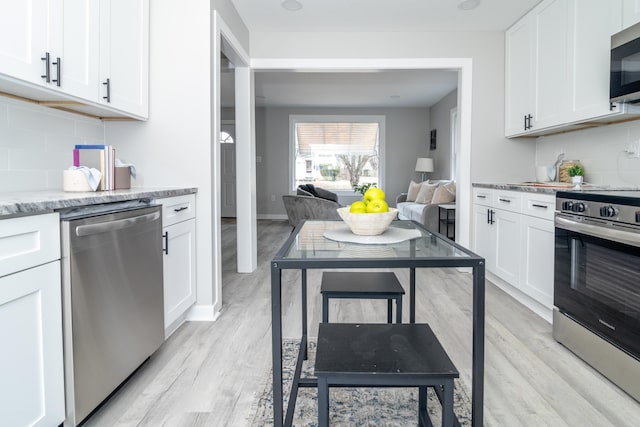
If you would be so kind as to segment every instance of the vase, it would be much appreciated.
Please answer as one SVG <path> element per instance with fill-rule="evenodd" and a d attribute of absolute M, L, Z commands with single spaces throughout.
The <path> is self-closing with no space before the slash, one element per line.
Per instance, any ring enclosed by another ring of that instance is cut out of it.
<path fill-rule="evenodd" d="M 579 187 L 583 182 L 583 176 L 573 176 L 572 179 L 572 183 L 575 184 L 576 187 Z"/>

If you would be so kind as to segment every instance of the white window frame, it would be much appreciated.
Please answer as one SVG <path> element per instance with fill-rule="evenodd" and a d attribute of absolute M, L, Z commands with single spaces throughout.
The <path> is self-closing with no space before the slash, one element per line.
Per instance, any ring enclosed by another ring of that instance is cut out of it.
<path fill-rule="evenodd" d="M 385 121 L 386 117 L 382 115 L 289 115 L 289 190 L 294 194 L 296 190 L 295 175 L 295 126 L 297 122 L 318 123 L 362 122 L 366 123 L 377 122 L 379 127 L 378 146 L 379 150 L 378 169 L 378 181 L 377 186 L 380 188 L 385 188 L 385 176 L 386 146 L 385 142 L 386 132 Z M 349 190 L 335 190 L 335 194 L 349 196 L 357 194 L 353 189 Z"/>

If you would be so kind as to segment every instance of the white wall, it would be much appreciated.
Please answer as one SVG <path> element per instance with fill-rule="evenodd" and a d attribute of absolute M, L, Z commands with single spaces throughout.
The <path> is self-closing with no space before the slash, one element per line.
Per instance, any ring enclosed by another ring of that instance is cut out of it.
<path fill-rule="evenodd" d="M 348 115 L 385 115 L 385 129 L 386 159 L 385 163 L 386 179 L 384 186 L 388 202 L 395 206 L 395 196 L 407 191 L 409 180 L 419 178 L 413 170 L 417 157 L 425 157 L 428 152 L 429 124 L 429 109 L 425 108 L 262 108 L 257 110 L 256 125 L 256 155 L 261 157 L 262 161 L 257 164 L 257 209 L 260 216 L 286 215 L 281 195 L 289 193 L 289 114 Z M 351 200 L 340 200 L 344 204 L 349 204 Z M 271 201 L 271 195 L 275 196 L 275 201 Z M 410 169 L 405 166 L 411 164 Z"/>
<path fill-rule="evenodd" d="M 106 138 L 109 143 L 118 145 L 123 158 L 137 166 L 138 179 L 133 183 L 137 186 L 191 186 L 199 188 L 196 198 L 197 260 L 197 300 L 195 313 L 202 318 L 210 318 L 220 307 L 221 296 L 214 282 L 215 267 L 212 261 L 215 238 L 213 231 L 212 204 L 212 178 L 211 121 L 212 110 L 211 91 L 211 22 L 209 1 L 203 0 L 184 2 L 177 0 L 165 0 L 161 2 L 150 2 L 150 97 L 149 118 L 148 122 L 110 122 L 106 124 Z"/>
<path fill-rule="evenodd" d="M 430 150 L 427 156 L 434 159 L 435 171 L 428 176 L 433 179 L 451 179 L 451 109 L 457 106 L 457 90 L 454 90 L 441 99 L 441 100 L 430 108 L 430 117 L 431 129 L 436 129 L 436 150 Z"/>
<path fill-rule="evenodd" d="M 0 96 L 0 192 L 12 192 L 42 190 L 62 190 L 62 171 L 73 164 L 73 149 L 76 144 L 104 144 L 104 127 L 101 121 L 69 113 L 6 97 Z"/>
<path fill-rule="evenodd" d="M 534 174 L 535 145 L 529 143 L 504 138 L 504 32 L 449 32 L 393 33 L 296 33 L 294 38 L 290 33 L 251 33 L 251 59 L 265 58 L 473 58 L 472 151 L 471 180 L 475 182 L 520 181 Z"/>
<path fill-rule="evenodd" d="M 610 125 L 550 136 L 537 138 L 536 145 L 536 165 L 543 165 L 553 164 L 560 152 L 565 152 L 565 159 L 578 160 L 585 166 L 585 181 L 596 184 L 629 187 L 640 187 L 640 158 L 627 156 L 624 152 L 631 142 L 640 140 L 640 121 L 633 121 L 624 123 Z"/>

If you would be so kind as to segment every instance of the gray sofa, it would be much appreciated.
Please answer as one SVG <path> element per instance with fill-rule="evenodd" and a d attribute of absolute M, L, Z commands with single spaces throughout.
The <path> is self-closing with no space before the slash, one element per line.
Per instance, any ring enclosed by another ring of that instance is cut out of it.
<path fill-rule="evenodd" d="M 398 218 L 404 220 L 413 220 L 423 224 L 426 228 L 437 232 L 439 228 L 439 208 L 440 204 L 455 204 L 455 200 L 442 203 L 426 203 L 408 202 L 406 201 L 408 193 L 401 193 L 396 199 L 396 206 L 398 210 Z M 449 181 L 435 181 L 434 183 L 440 182 L 442 183 L 446 183 Z"/>
<path fill-rule="evenodd" d="M 309 185 L 299 186 L 296 195 L 284 195 L 282 196 L 289 223 L 294 227 L 302 220 L 311 219 L 341 219 L 336 210 L 342 206 L 337 202 L 338 198 L 336 194 L 318 187 L 314 187 L 310 183 Z"/>

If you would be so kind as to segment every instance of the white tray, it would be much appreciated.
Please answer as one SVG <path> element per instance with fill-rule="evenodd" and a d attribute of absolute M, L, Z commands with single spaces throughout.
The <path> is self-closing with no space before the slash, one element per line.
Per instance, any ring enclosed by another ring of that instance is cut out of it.
<path fill-rule="evenodd" d="M 408 229 L 391 227 L 384 232 L 383 234 L 371 236 L 355 235 L 346 225 L 341 227 L 336 227 L 335 229 L 327 230 L 323 234 L 325 238 L 336 241 L 343 242 L 363 244 L 392 244 L 420 237 L 421 235 L 420 231 L 413 229 Z"/>

